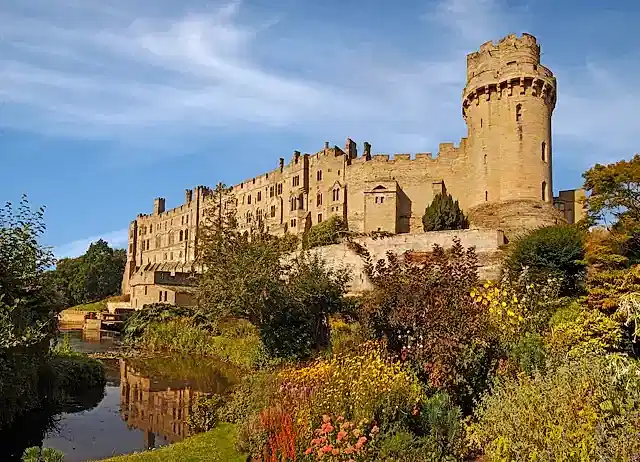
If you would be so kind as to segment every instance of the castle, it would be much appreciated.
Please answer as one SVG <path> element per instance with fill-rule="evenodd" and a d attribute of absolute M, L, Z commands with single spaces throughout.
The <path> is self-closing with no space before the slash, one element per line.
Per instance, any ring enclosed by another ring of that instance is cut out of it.
<path fill-rule="evenodd" d="M 366 233 L 381 231 L 397 234 L 423 232 L 422 215 L 436 194 L 446 192 L 452 195 L 471 219 L 472 227 L 509 231 L 558 222 L 564 218 L 568 222 L 578 221 L 582 216 L 581 199 L 585 196 L 582 190 L 563 191 L 554 199 L 552 184 L 552 143 L 551 120 L 557 97 L 557 83 L 552 71 L 540 64 L 540 47 L 534 35 L 507 36 L 498 43 L 488 42 L 467 56 L 467 78 L 462 97 L 462 114 L 469 132 L 456 147 L 453 143 L 441 143 L 437 157 L 429 153 L 385 155 L 372 153 L 372 146 L 365 141 L 361 154 L 355 142 L 348 138 L 344 149 L 326 142 L 323 149 L 311 155 L 295 151 L 288 162 L 282 157 L 276 169 L 233 186 L 239 225 L 246 230 L 261 222 L 269 232 L 301 234 L 310 227 L 334 216 L 342 217 L 352 231 Z M 186 192 L 184 205 L 166 211 L 164 198 L 155 199 L 153 214 L 138 216 L 129 226 L 128 259 L 122 291 L 131 296 L 132 307 L 141 308 L 144 304 L 158 302 L 189 304 L 194 299 L 186 279 L 195 258 L 197 234 L 212 189 L 200 186 Z"/>

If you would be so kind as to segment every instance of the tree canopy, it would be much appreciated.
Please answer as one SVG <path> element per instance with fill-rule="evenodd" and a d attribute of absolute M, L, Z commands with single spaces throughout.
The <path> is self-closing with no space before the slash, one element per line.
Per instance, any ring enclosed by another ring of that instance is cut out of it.
<path fill-rule="evenodd" d="M 457 200 L 454 201 L 450 194 L 442 194 L 438 193 L 434 198 L 432 202 L 426 209 L 422 220 L 425 232 L 432 231 L 452 230 L 459 229 L 465 229 L 469 227 L 469 221 L 460 208 Z"/>
<path fill-rule="evenodd" d="M 618 225 L 627 225 L 640 222 L 640 154 L 636 154 L 630 161 L 623 160 L 607 165 L 597 164 L 583 174 L 585 180 L 584 187 L 588 196 L 585 203 L 589 219 L 593 222 L 605 220 L 610 216 L 614 218 Z"/>
<path fill-rule="evenodd" d="M 66 258 L 58 261 L 55 269 L 50 275 L 62 297 L 64 305 L 71 306 L 101 300 L 110 296 L 119 294 L 126 261 L 126 253 L 124 249 L 112 249 L 105 240 L 101 239 L 91 244 L 85 255 L 75 258 Z"/>

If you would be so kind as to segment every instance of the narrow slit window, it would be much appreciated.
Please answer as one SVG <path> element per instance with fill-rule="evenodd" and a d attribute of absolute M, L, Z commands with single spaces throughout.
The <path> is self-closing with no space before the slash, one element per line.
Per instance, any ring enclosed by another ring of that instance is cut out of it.
<path fill-rule="evenodd" d="M 516 121 L 519 122 L 521 121 L 522 117 L 522 106 L 521 104 L 517 104 L 516 107 Z"/>
<path fill-rule="evenodd" d="M 488 201 L 488 191 L 485 191 L 485 201 Z"/>
<path fill-rule="evenodd" d="M 543 141 L 541 145 L 541 157 L 543 162 L 547 162 L 548 161 L 547 156 L 547 147 L 546 142 Z"/>
<path fill-rule="evenodd" d="M 543 181 L 542 184 L 541 197 L 542 195 L 542 201 L 547 201 L 547 185 L 546 181 Z"/>

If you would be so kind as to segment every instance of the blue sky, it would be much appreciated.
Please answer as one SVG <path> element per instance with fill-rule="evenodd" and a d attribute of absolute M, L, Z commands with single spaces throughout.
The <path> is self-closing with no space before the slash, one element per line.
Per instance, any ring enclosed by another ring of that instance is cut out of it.
<path fill-rule="evenodd" d="M 151 212 L 155 196 L 166 196 L 168 208 L 181 204 L 185 188 L 221 181 L 232 184 L 275 167 L 279 157 L 289 158 L 294 150 L 316 152 L 326 140 L 342 146 L 348 135 L 359 143 L 370 141 L 376 153 L 437 151 L 439 141 L 458 141 L 465 133 L 459 102 L 465 81 L 465 55 L 485 42 L 512 33 L 530 32 L 539 38 L 543 63 L 557 75 L 559 96 L 554 118 L 554 189 L 580 187 L 582 172 L 594 163 L 628 158 L 638 151 L 640 76 L 640 1 L 603 2 L 592 0 L 399 0 L 253 0 L 222 2 L 184 0 L 7 0 L 0 2 L 0 201 L 17 200 L 25 192 L 35 205 L 47 205 L 45 244 L 54 246 L 58 256 L 75 256 L 85 251 L 91 241 L 103 237 L 118 247 L 124 245 L 128 223 L 139 213 Z"/>

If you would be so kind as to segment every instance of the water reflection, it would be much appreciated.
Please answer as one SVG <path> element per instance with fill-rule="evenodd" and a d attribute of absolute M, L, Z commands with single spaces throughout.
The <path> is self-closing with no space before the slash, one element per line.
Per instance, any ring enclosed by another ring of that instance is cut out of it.
<path fill-rule="evenodd" d="M 121 360 L 120 411 L 122 418 L 130 427 L 145 431 L 145 440 L 149 447 L 153 447 L 156 435 L 171 443 L 177 442 L 188 436 L 187 420 L 194 402 L 200 397 L 215 393 L 222 393 L 235 382 L 235 373 L 225 366 L 225 374 L 220 364 L 214 361 L 189 358 L 165 358 L 143 361 L 129 361 Z"/>
<path fill-rule="evenodd" d="M 77 462 L 100 459 L 162 446 L 179 441 L 188 436 L 187 419 L 194 401 L 200 396 L 212 393 L 222 393 L 238 380 L 240 374 L 238 370 L 219 361 L 186 357 L 164 357 L 141 360 L 120 360 L 104 361 L 107 368 L 107 386 L 102 390 L 96 390 L 62 406 L 28 416 L 13 428 L 0 433 L 0 460 L 19 460 L 24 448 L 42 443 L 43 447 L 53 447 L 65 453 L 67 462 Z M 102 339 L 92 342 L 75 332 L 70 339 L 73 349 L 87 352 L 113 350 L 113 339 Z"/>

